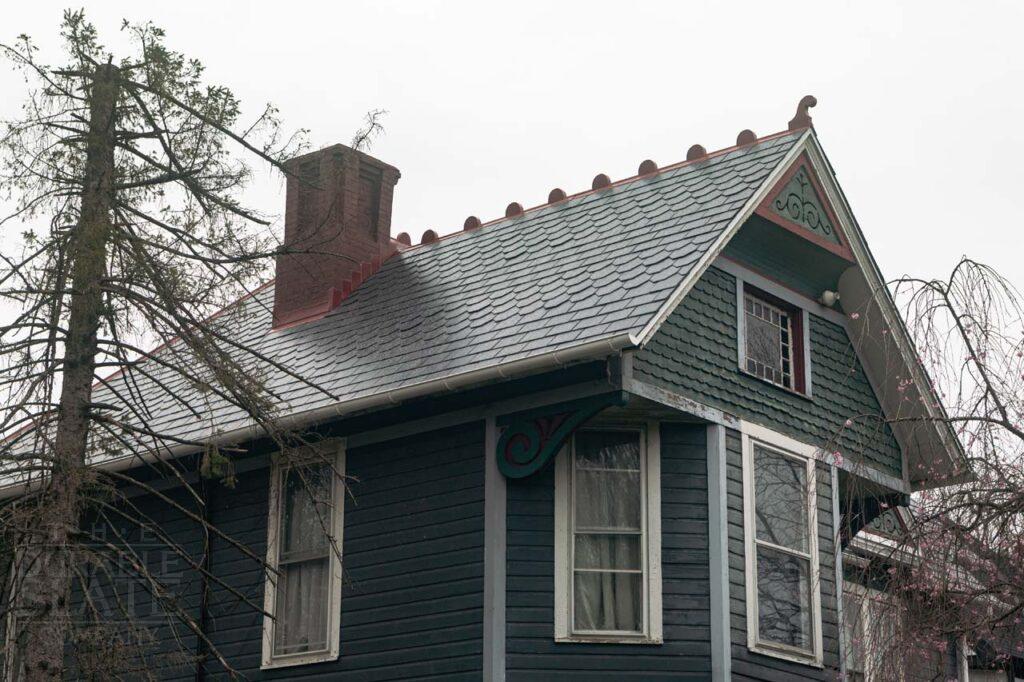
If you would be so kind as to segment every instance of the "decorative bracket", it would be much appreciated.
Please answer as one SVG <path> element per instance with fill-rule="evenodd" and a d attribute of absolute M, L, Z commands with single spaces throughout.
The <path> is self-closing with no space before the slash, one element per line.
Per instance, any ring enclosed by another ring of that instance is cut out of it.
<path fill-rule="evenodd" d="M 845 549 L 856 534 L 863 528 L 870 528 L 877 533 L 898 539 L 905 530 L 896 510 L 902 507 L 909 507 L 910 501 L 909 495 L 902 493 L 893 493 L 885 495 L 856 498 L 850 501 L 849 506 L 842 514 L 842 523 L 840 537 L 841 548 Z"/>
<path fill-rule="evenodd" d="M 498 441 L 495 454 L 499 470 L 508 478 L 517 479 L 529 476 L 541 470 L 561 448 L 570 435 L 585 422 L 607 407 L 625 405 L 627 401 L 626 395 L 620 391 L 543 407 L 507 417 L 507 425 Z"/>

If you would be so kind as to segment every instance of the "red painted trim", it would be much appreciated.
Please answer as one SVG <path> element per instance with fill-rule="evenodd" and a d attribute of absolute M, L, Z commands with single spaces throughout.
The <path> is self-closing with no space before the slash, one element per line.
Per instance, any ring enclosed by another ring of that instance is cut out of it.
<path fill-rule="evenodd" d="M 797 159 L 755 210 L 757 214 L 777 225 L 852 263 L 856 263 L 855 256 L 848 246 L 849 242 L 841 227 L 838 219 L 805 152 Z M 772 210 L 771 205 L 792 178 L 803 167 L 810 180 L 812 187 L 832 224 L 840 243 L 838 245 L 812 232 L 808 229 L 788 219 Z"/>
<path fill-rule="evenodd" d="M 751 148 L 761 143 L 787 136 L 798 136 L 803 133 L 805 129 L 781 131 L 761 137 L 752 142 L 740 145 L 738 144 L 711 152 L 697 159 L 682 161 L 667 165 L 658 169 L 658 174 L 686 166 L 705 163 L 710 159 L 741 149 Z M 651 180 L 652 174 L 638 174 L 614 182 L 610 185 L 599 190 L 590 189 L 567 195 L 556 201 L 549 201 L 525 209 L 515 217 L 520 219 L 523 215 L 574 199 L 603 192 L 639 180 Z M 440 236 L 434 241 L 404 248 L 407 250 L 428 247 L 463 234 L 466 230 L 457 230 Z M 505 216 L 481 223 L 480 228 L 511 221 Z"/>

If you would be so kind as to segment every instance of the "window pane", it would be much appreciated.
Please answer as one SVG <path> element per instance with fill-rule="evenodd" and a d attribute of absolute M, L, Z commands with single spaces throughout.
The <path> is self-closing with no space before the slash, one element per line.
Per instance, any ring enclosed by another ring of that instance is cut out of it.
<path fill-rule="evenodd" d="M 641 537 L 637 535 L 612 535 L 576 534 L 575 541 L 574 562 L 576 568 L 597 569 L 626 569 L 641 570 Z"/>
<path fill-rule="evenodd" d="M 849 674 L 864 673 L 865 669 L 865 628 L 863 606 L 863 602 L 860 598 L 850 594 L 844 595 L 843 614 L 844 633 L 846 641 L 846 666 Z M 852 679 L 864 679 L 862 675 Z"/>
<path fill-rule="evenodd" d="M 807 650 L 811 648 L 812 637 L 810 587 L 810 561 L 761 546 L 756 548 L 757 558 L 758 625 L 761 639 Z"/>
<path fill-rule="evenodd" d="M 280 567 L 277 588 L 276 618 L 274 654 L 279 655 L 326 650 L 328 613 L 329 557 Z"/>
<path fill-rule="evenodd" d="M 792 388 L 791 344 L 792 346 L 790 314 L 749 295 L 744 298 L 745 334 L 745 369 L 759 377 L 783 386 Z"/>
<path fill-rule="evenodd" d="M 328 550 L 328 541 L 325 529 L 330 529 L 331 509 L 331 495 L 333 471 L 329 465 L 318 465 L 285 469 L 283 485 L 283 534 L 280 559 L 286 561 L 325 555 Z"/>
<path fill-rule="evenodd" d="M 620 469 L 639 470 L 640 462 L 639 431 L 581 431 L 576 434 L 576 468 Z"/>
<path fill-rule="evenodd" d="M 755 496 L 756 538 L 799 551 L 808 552 L 806 488 L 806 469 L 804 464 L 762 448 L 755 446 Z"/>
<path fill-rule="evenodd" d="M 574 577 L 574 629 L 580 630 L 608 631 L 612 630 L 640 632 L 643 614 L 642 607 L 642 576 L 638 573 L 611 573 L 577 572 Z"/>
<path fill-rule="evenodd" d="M 602 471 L 582 470 L 577 469 L 576 474 L 575 507 L 575 519 L 576 529 L 608 529 L 641 530 L 641 493 L 639 472 Z"/>

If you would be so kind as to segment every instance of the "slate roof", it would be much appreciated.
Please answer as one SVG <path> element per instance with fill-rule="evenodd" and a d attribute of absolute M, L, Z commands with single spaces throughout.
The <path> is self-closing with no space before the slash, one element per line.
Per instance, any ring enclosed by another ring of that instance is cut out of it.
<path fill-rule="evenodd" d="M 271 332 L 272 285 L 264 288 L 223 319 L 235 338 L 327 388 L 333 398 L 280 372 L 269 375 L 269 385 L 285 399 L 284 412 L 308 410 L 624 334 L 639 334 L 800 137 L 800 131 L 769 138 L 754 144 L 575 197 L 399 253 L 323 319 Z M 240 411 L 215 403 L 168 371 L 153 367 L 153 374 L 209 418 L 202 423 L 176 399 L 136 372 L 134 386 L 152 417 L 148 427 L 160 432 L 195 439 L 211 431 L 224 432 L 250 425 Z M 95 400 L 110 401 L 109 389 L 99 388 Z"/>

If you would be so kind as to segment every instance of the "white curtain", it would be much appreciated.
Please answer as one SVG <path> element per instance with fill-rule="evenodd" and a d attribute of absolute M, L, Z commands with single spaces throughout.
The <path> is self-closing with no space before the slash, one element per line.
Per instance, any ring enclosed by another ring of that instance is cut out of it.
<path fill-rule="evenodd" d="M 275 653 L 279 655 L 324 650 L 327 642 L 330 572 L 330 547 L 325 529 L 329 528 L 331 516 L 331 469 L 321 465 L 288 470 L 283 481 L 282 510 L 283 537 L 279 555 L 275 639 Z"/>
<path fill-rule="evenodd" d="M 642 500 L 639 434 L 634 431 L 593 431 L 578 433 L 575 462 L 574 543 L 574 628 L 583 631 L 641 631 L 643 582 L 642 559 Z"/>
<path fill-rule="evenodd" d="M 577 571 L 575 591 L 575 625 L 578 630 L 639 631 L 642 614 L 640 601 L 642 593 L 641 573 L 587 571 Z M 596 557 L 603 566 L 629 565 L 635 563 L 636 541 L 633 537 L 621 536 L 617 537 L 601 537 L 597 539 Z"/>
<path fill-rule="evenodd" d="M 329 559 L 324 558 L 282 566 L 278 593 L 276 638 L 275 649 L 277 654 L 288 654 L 326 649 Z"/>

